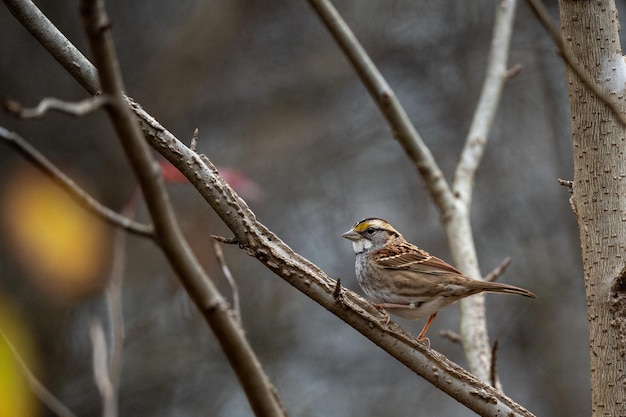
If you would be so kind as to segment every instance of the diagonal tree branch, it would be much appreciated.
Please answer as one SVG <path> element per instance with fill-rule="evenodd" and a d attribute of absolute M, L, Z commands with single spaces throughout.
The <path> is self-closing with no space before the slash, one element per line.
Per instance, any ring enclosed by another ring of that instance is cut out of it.
<path fill-rule="evenodd" d="M 454 195 L 468 207 L 471 203 L 471 196 L 475 176 L 481 161 L 506 81 L 510 78 L 507 65 L 516 7 L 516 0 L 509 0 L 497 2 L 490 50 L 485 78 L 479 100 L 477 104 L 461 155 L 455 171 L 452 187 Z"/>
<path fill-rule="evenodd" d="M 144 139 L 136 119 L 130 109 L 122 92 L 124 88 L 116 52 L 110 32 L 110 22 L 104 8 L 104 0 L 80 0 L 80 12 L 103 91 L 110 99 L 107 109 L 111 121 L 140 184 L 149 211 L 154 223 L 156 236 L 168 260 L 194 302 L 216 335 L 248 398 L 251 406 L 257 416 L 286 416 L 285 412 L 273 387 L 250 346 L 236 317 L 199 263 L 181 232 L 168 196 L 160 169 Z"/>
<path fill-rule="evenodd" d="M 68 102 L 53 98 L 45 98 L 34 108 L 24 108 L 19 102 L 12 100 L 5 100 L 5 108 L 10 112 L 21 118 L 27 119 L 34 118 L 43 118 L 48 111 L 54 110 L 74 116 L 82 116 L 90 113 L 98 109 L 107 104 L 107 98 L 103 96 L 93 96 L 78 102 Z"/>
<path fill-rule="evenodd" d="M 15 149 L 31 163 L 45 174 L 68 193 L 72 198 L 84 207 L 90 212 L 96 215 L 112 225 L 123 228 L 129 232 L 144 237 L 154 238 L 154 231 L 152 225 L 146 225 L 138 222 L 119 214 L 103 205 L 90 195 L 70 178 L 68 177 L 50 161 L 15 132 L 11 132 L 0 126 L 0 139 L 5 143 Z"/>
<path fill-rule="evenodd" d="M 604 88 L 590 76 L 588 72 L 573 55 L 571 51 L 567 49 L 559 32 L 554 25 L 548 12 L 541 0 L 526 0 L 531 9 L 549 34 L 564 61 L 572 70 L 581 81 L 585 85 L 605 104 L 609 107 L 610 110 L 622 126 L 626 126 L 626 116 L 617 104 L 612 100 L 610 91 Z"/>
<path fill-rule="evenodd" d="M 212 207 L 234 234 L 236 240 L 252 255 L 286 281 L 360 332 L 409 368 L 437 387 L 482 416 L 506 415 L 515 416 L 533 416 L 530 412 L 499 391 L 484 383 L 443 356 L 419 343 L 394 323 L 385 324 L 385 317 L 379 310 L 352 291 L 343 288 L 340 298 L 335 296 L 336 282 L 328 277 L 322 270 L 295 252 L 257 220 L 254 214 L 245 203 L 220 176 L 215 168 L 206 157 L 202 158 L 182 143 L 136 103 L 129 99 L 131 106 L 139 120 L 145 137 L 149 144 L 179 169 Z M 27 8 L 36 7 L 29 1 L 3 0 L 8 7 Z M 78 81 L 90 91 L 98 82 L 84 75 L 74 75 L 84 77 Z M 59 42 L 70 43 L 67 39 L 55 37 Z M 25 25 L 38 22 L 21 21 Z M 65 62 L 68 58 L 62 56 L 58 58 Z M 24 13 L 13 13 L 18 16 Z"/>
<path fill-rule="evenodd" d="M 418 170 L 423 178 L 426 186 L 437 205 L 444 214 L 453 209 L 454 204 L 451 191 L 442 173 L 430 151 L 415 128 L 390 86 L 372 61 L 351 30 L 329 0 L 309 0 L 309 2 L 353 66 L 370 94 L 389 123 L 394 135 Z"/>
<path fill-rule="evenodd" d="M 97 71 L 93 64 L 73 45 L 41 11 L 31 0 L 3 0 L 8 9 L 14 16 L 69 74 L 85 88 L 90 94 L 95 95 L 100 89 Z"/>
<path fill-rule="evenodd" d="M 30 388 L 39 400 L 44 404 L 58 417 L 78 417 L 51 392 L 47 389 L 43 383 L 36 377 L 22 358 L 17 350 L 2 329 L 0 329 L 0 335 L 9 348 L 12 355 L 18 364 L 22 373 L 26 379 Z"/>

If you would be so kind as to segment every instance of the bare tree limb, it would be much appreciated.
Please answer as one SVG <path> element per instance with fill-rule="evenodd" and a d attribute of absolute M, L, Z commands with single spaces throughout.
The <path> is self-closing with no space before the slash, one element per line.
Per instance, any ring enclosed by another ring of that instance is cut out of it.
<path fill-rule="evenodd" d="M 155 225 L 155 232 L 165 255 L 189 294 L 215 333 L 247 396 L 253 410 L 257 416 L 286 416 L 285 412 L 273 387 L 250 346 L 237 320 L 226 302 L 199 263 L 181 232 L 168 196 L 160 169 L 144 139 L 138 123 L 131 111 L 122 92 L 124 88 L 116 52 L 110 32 L 110 22 L 104 8 L 104 0 L 80 0 L 80 12 L 103 90 L 111 98 L 107 111 L 141 187 L 148 209 Z"/>
<path fill-rule="evenodd" d="M 238 287 L 228 266 L 226 262 L 220 245 L 218 241 L 213 240 L 213 248 L 216 258 L 221 269 L 223 274 L 227 281 L 231 290 L 233 310 L 240 321 L 241 321 L 241 314 Z"/>
<path fill-rule="evenodd" d="M 550 36 L 567 66 L 569 66 L 576 75 L 603 103 L 607 105 L 621 125 L 626 126 L 626 116 L 619 107 L 611 98 L 609 92 L 593 79 L 580 63 L 565 46 L 562 38 L 556 27 L 552 22 L 551 18 L 545 6 L 541 0 L 526 0 L 531 9 L 544 27 Z"/>
<path fill-rule="evenodd" d="M 522 70 L 522 65 L 518 63 L 507 69 L 506 74 L 507 81 L 513 78 L 519 74 Z"/>
<path fill-rule="evenodd" d="M 229 238 L 222 236 L 214 235 L 210 235 L 211 238 L 218 242 L 220 242 L 226 244 L 239 245 L 243 249 L 243 245 L 236 239 L 238 238 Z"/>
<path fill-rule="evenodd" d="M 212 207 L 234 234 L 232 241 L 238 243 L 248 252 L 286 281 L 347 323 L 432 384 L 482 416 L 504 415 L 517 416 L 533 416 L 530 412 L 499 391 L 481 381 L 437 352 L 424 346 L 394 323 L 384 324 L 384 315 L 370 303 L 346 288 L 342 288 L 342 297 L 334 297 L 336 285 L 322 270 L 295 252 L 258 221 L 247 205 L 220 176 L 207 157 L 202 158 L 182 143 L 136 103 L 128 99 L 139 120 L 145 136 L 150 145 L 179 169 Z M 10 7 L 35 8 L 29 0 L 15 1 L 3 0 Z M 73 75 L 82 77 L 79 81 L 88 90 L 98 83 L 86 75 Z M 69 43 L 68 39 L 55 37 L 60 43 Z M 34 24 L 38 22 L 22 21 L 23 25 Z M 64 61 L 68 58 L 61 56 L 56 58 Z"/>
<path fill-rule="evenodd" d="M 462 341 L 461 336 L 459 333 L 449 330 L 442 330 L 439 332 L 439 336 L 443 338 L 448 339 L 451 343 L 458 344 L 462 346 Z"/>
<path fill-rule="evenodd" d="M 453 209 L 454 205 L 451 191 L 442 173 L 430 151 L 413 125 L 404 109 L 391 88 L 365 51 L 353 33 L 329 0 L 308 0 L 311 5 L 350 61 L 370 94 L 388 121 L 395 137 L 420 173 L 432 197 L 442 212 L 446 214 Z"/>
<path fill-rule="evenodd" d="M 103 327 L 99 320 L 94 320 L 90 327 L 90 336 L 92 344 L 93 354 L 93 364 L 94 380 L 100 394 L 102 402 L 102 417 L 117 417 L 118 414 L 117 409 L 118 405 L 114 393 L 113 384 L 110 377 L 107 360 L 108 356 Z"/>
<path fill-rule="evenodd" d="M 498 340 L 496 339 L 493 344 L 491 352 L 491 356 L 490 377 L 491 385 L 495 388 L 498 384 L 499 379 L 497 375 L 497 354 L 499 346 Z"/>
<path fill-rule="evenodd" d="M 511 259 L 510 257 L 506 257 L 501 263 L 488 274 L 483 278 L 483 280 L 489 282 L 493 282 L 497 280 L 506 270 L 510 265 L 511 263 Z"/>
<path fill-rule="evenodd" d="M 108 103 L 108 98 L 104 96 L 93 96 L 78 102 L 68 102 L 60 100 L 56 98 L 45 98 L 34 108 L 24 108 L 18 101 L 7 99 L 4 104 L 6 109 L 10 112 L 21 118 L 27 119 L 36 118 L 43 118 L 47 112 L 53 110 L 75 116 L 83 116 L 97 110 Z"/>
<path fill-rule="evenodd" d="M 11 132 L 0 126 L 0 138 L 3 142 L 12 147 L 16 150 L 31 163 L 45 174 L 55 183 L 63 189 L 76 201 L 89 211 L 112 225 L 122 228 L 129 232 L 143 237 L 154 238 L 154 231 L 152 225 L 146 225 L 123 216 L 108 208 L 100 203 L 79 186 L 26 141 L 15 132 Z"/>
<path fill-rule="evenodd" d="M 199 137 L 199 129 L 197 128 L 195 128 L 193 134 L 190 146 L 190 148 L 192 151 L 196 151 L 197 146 Z"/>
<path fill-rule="evenodd" d="M 19 366 L 22 373 L 25 377 L 31 390 L 32 390 L 36 397 L 52 411 L 56 415 L 60 417 L 78 417 L 66 406 L 40 382 L 38 378 L 31 371 L 7 336 L 1 328 L 0 330 L 0 334 L 1 335 Z"/>
<path fill-rule="evenodd" d="M 114 398 L 118 400 L 123 361 L 123 350 L 126 333 L 123 313 L 122 294 L 122 287 L 125 268 L 126 254 L 126 238 L 127 234 L 121 229 L 117 229 L 115 235 L 111 270 L 107 286 L 105 290 L 110 335 L 109 364 L 109 373 L 112 385 Z M 133 195 L 126 204 L 122 214 L 129 218 L 133 218 L 135 214 L 137 198 Z M 140 192 L 137 188 L 136 193 Z"/>
<path fill-rule="evenodd" d="M 557 179 L 559 185 L 566 187 L 570 189 L 570 192 L 573 188 L 573 181 L 569 180 Z"/>
<path fill-rule="evenodd" d="M 14 16 L 51 55 L 60 63 L 63 68 L 91 94 L 94 95 L 100 91 L 97 70 L 85 57 L 30 0 L 3 0 L 8 9 Z"/>
<path fill-rule="evenodd" d="M 509 79 L 508 60 L 510 41 L 512 35 L 516 4 L 516 0 L 497 1 L 496 11 L 486 74 L 479 100 L 473 115 L 472 120 L 459 161 L 457 165 L 452 184 L 452 189 L 455 197 L 461 200 L 465 206 L 470 206 L 474 179 L 482 158 L 504 87 L 505 83 Z"/>

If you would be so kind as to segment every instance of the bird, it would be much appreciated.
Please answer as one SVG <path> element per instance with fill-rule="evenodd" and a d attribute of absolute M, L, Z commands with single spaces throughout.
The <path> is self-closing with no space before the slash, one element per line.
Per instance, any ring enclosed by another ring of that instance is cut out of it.
<path fill-rule="evenodd" d="M 359 221 L 341 236 L 351 241 L 356 256 L 355 269 L 357 281 L 368 299 L 385 313 L 389 320 L 389 313 L 412 320 L 429 317 L 416 339 L 429 343 L 426 332 L 441 309 L 465 297 L 484 292 L 515 294 L 536 299 L 535 294 L 525 289 L 502 283 L 488 282 L 469 278 L 451 265 L 409 242 L 387 221 L 379 218 L 371 217 Z"/>

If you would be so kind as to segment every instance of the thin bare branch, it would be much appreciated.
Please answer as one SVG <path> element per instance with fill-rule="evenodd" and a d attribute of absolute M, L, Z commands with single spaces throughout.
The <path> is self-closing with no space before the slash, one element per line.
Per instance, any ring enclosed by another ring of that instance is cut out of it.
<path fill-rule="evenodd" d="M 103 410 L 102 417 L 117 417 L 117 402 L 114 394 L 113 385 L 109 373 L 109 369 L 107 361 L 108 356 L 103 327 L 99 320 L 94 320 L 90 327 L 90 336 L 92 344 L 93 354 L 93 364 L 94 380 L 101 397 Z"/>
<path fill-rule="evenodd" d="M 190 296 L 213 330 L 241 384 L 256 415 L 261 416 L 286 416 L 285 412 L 273 387 L 248 342 L 238 321 L 196 258 L 182 234 L 171 204 L 161 172 L 122 92 L 124 88 L 114 44 L 109 30 L 110 22 L 104 8 L 104 0 L 80 0 L 80 12 L 99 76 L 103 92 L 112 98 L 107 110 L 111 121 L 140 184 L 149 211 L 155 226 L 155 231 L 164 253 Z"/>
<path fill-rule="evenodd" d="M 196 151 L 199 137 L 199 129 L 197 128 L 195 128 L 193 134 L 193 136 L 191 141 L 190 148 L 192 151 Z"/>
<path fill-rule="evenodd" d="M 569 188 L 571 191 L 573 188 L 573 186 L 574 182 L 570 180 L 557 179 L 559 185 Z"/>
<path fill-rule="evenodd" d="M 78 417 L 43 385 L 32 372 L 22 358 L 12 343 L 2 329 L 0 329 L 0 334 L 9 348 L 14 358 L 17 362 L 23 375 L 25 376 L 30 388 L 38 399 L 44 404 L 56 415 L 60 417 Z"/>
<path fill-rule="evenodd" d="M 123 350 L 125 339 L 125 328 L 123 312 L 122 293 L 122 287 L 125 268 L 126 254 L 126 234 L 118 230 L 114 238 L 114 244 L 111 270 L 107 286 L 105 290 L 110 335 L 109 364 L 109 371 L 115 402 L 119 397 L 119 392 L 122 368 L 123 364 Z M 137 202 L 136 193 L 133 193 L 122 212 L 127 218 L 133 218 L 135 214 Z"/>
<path fill-rule="evenodd" d="M 63 67 L 71 76 L 83 86 L 90 94 L 94 95 L 100 91 L 97 70 L 85 57 L 56 27 L 34 4 L 31 0 L 3 0 L 10 12 L 32 35 Z"/>
<path fill-rule="evenodd" d="M 443 338 L 447 339 L 452 343 L 462 345 L 462 341 L 461 336 L 460 334 L 451 330 L 442 330 L 439 332 L 439 336 Z"/>
<path fill-rule="evenodd" d="M 395 137 L 403 148 L 420 173 L 433 199 L 443 212 L 453 209 L 453 200 L 451 191 L 442 173 L 430 151 L 415 128 L 390 86 L 372 61 L 351 30 L 329 0 L 309 0 L 309 2 L 352 64 L 359 76 L 390 125 Z"/>
<path fill-rule="evenodd" d="M 464 147 L 455 171 L 452 187 L 455 197 L 461 199 L 465 205 L 469 207 L 475 175 L 483 155 L 485 148 L 505 84 L 509 77 L 507 64 L 516 6 L 516 0 L 496 1 L 496 12 L 486 73 L 480 97 L 466 138 Z"/>
<path fill-rule="evenodd" d="M 565 46 L 560 34 L 553 22 L 545 6 L 541 0 L 526 0 L 538 19 L 551 37 L 561 56 L 565 62 L 582 82 L 605 104 L 606 104 L 619 122 L 626 127 L 626 116 L 615 102 L 611 99 L 610 92 L 605 89 L 590 76 L 579 62 Z"/>
<path fill-rule="evenodd" d="M 334 289 L 332 294 L 334 298 L 341 301 L 342 295 L 343 294 L 341 282 L 340 278 L 338 278 L 336 282 L 335 289 Z"/>
<path fill-rule="evenodd" d="M 108 208 L 100 203 L 79 186 L 26 141 L 15 132 L 11 132 L 0 126 L 0 138 L 3 142 L 12 147 L 16 150 L 31 163 L 45 174 L 55 183 L 63 189 L 76 201 L 90 212 L 116 227 L 121 227 L 129 232 L 143 237 L 154 238 L 154 233 L 152 225 L 146 225 L 125 217 Z"/>
<path fill-rule="evenodd" d="M 483 280 L 489 282 L 493 282 L 495 281 L 504 273 L 511 263 L 511 259 L 510 257 L 506 257 L 501 263 L 488 274 L 483 278 Z"/>
<path fill-rule="evenodd" d="M 34 108 L 25 108 L 18 102 L 14 100 L 8 99 L 4 102 L 5 107 L 9 112 L 14 114 L 18 117 L 25 119 L 38 118 L 43 118 L 48 111 L 56 111 L 78 117 L 86 115 L 95 111 L 107 104 L 108 98 L 104 96 L 93 96 L 78 102 L 68 102 L 55 98 L 45 98 Z"/>
<path fill-rule="evenodd" d="M 523 69 L 522 65 L 518 63 L 507 69 L 505 76 L 506 76 L 507 80 L 509 80 L 513 78 L 519 74 L 522 70 Z"/>
<path fill-rule="evenodd" d="M 490 378 L 492 387 L 496 387 L 498 385 L 497 366 L 497 354 L 499 346 L 499 341 L 496 339 L 493 344 L 493 346 L 491 352 L 491 357 Z"/>
<path fill-rule="evenodd" d="M 241 244 L 237 238 L 228 238 L 223 236 L 215 235 L 210 235 L 211 238 L 218 242 L 220 242 L 226 244 L 238 245 L 241 246 Z"/>
<path fill-rule="evenodd" d="M 228 266 L 226 262 L 220 245 L 218 241 L 213 240 L 213 249 L 217 260 L 228 283 L 231 290 L 232 298 L 233 311 L 234 311 L 239 321 L 241 321 L 241 314 L 238 287 Z"/>

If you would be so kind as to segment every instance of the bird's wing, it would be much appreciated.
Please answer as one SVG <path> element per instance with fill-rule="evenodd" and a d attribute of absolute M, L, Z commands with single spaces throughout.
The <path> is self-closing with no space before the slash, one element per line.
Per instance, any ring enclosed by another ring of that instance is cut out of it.
<path fill-rule="evenodd" d="M 439 274 L 443 272 L 448 273 L 457 274 L 462 276 L 463 274 L 455 268 L 444 261 L 413 245 L 398 245 L 394 247 L 380 249 L 377 254 L 378 264 L 383 267 L 390 269 L 401 269 L 418 270 L 424 273 L 432 273 Z"/>

